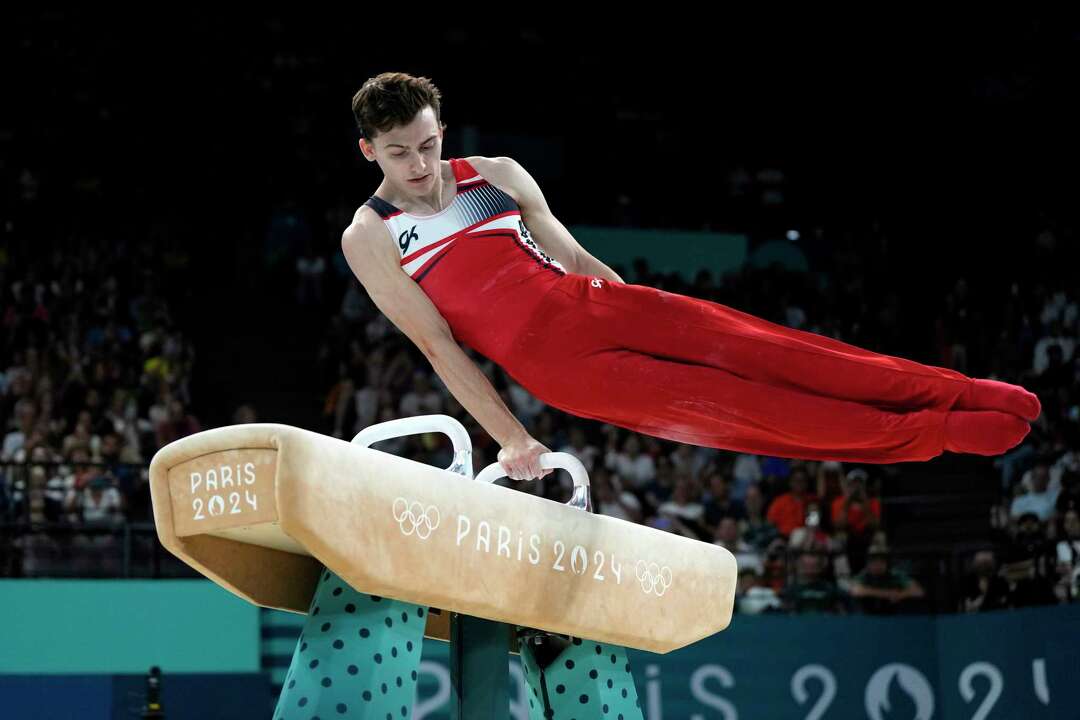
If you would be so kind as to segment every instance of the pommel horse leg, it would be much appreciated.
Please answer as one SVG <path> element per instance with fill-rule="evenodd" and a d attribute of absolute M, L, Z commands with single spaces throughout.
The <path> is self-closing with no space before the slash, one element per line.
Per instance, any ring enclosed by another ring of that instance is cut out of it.
<path fill-rule="evenodd" d="M 420 665 L 427 609 L 419 605 L 357 592 L 329 570 L 325 570 L 314 595 L 303 630 L 298 640 L 273 717 L 277 720 L 318 717 L 403 718 L 411 716 Z"/>
<path fill-rule="evenodd" d="M 622 718 L 626 720 L 644 720 L 625 648 L 614 645 L 575 638 L 567 639 L 561 636 L 539 631 L 524 631 L 519 631 L 520 655 L 524 676 L 529 687 L 530 720 Z"/>

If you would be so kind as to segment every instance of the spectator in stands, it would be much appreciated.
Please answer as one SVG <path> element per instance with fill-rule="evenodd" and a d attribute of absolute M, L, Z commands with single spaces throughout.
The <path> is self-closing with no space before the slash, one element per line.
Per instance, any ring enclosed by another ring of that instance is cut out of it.
<path fill-rule="evenodd" d="M 297 303 L 301 309 L 312 306 L 316 309 L 321 309 L 323 302 L 323 278 L 326 268 L 326 260 L 316 251 L 314 242 L 309 236 L 305 241 L 303 251 L 296 259 L 296 268 L 298 279 L 296 294 Z"/>
<path fill-rule="evenodd" d="M 831 510 L 834 499 L 843 495 L 843 467 L 841 463 L 836 461 L 826 461 L 818 464 L 815 488 L 815 493 L 822 503 L 824 508 L 829 509 L 830 515 L 827 519 L 831 527 Z"/>
<path fill-rule="evenodd" d="M 1055 342 L 1047 347 L 1046 353 L 1047 363 L 1045 367 L 1033 381 L 1034 388 L 1039 394 L 1049 397 L 1056 395 L 1058 389 L 1068 385 L 1072 371 L 1072 366 L 1069 358 L 1064 357 L 1064 350 L 1061 344 Z"/>
<path fill-rule="evenodd" d="M 532 425 L 540 413 L 547 409 L 546 405 L 530 393 L 500 368 L 499 372 L 505 384 L 510 401 L 509 407 L 520 422 L 527 427 Z"/>
<path fill-rule="evenodd" d="M 1061 480 L 1062 490 L 1058 496 L 1055 504 L 1056 512 L 1059 517 L 1064 517 L 1065 513 L 1072 509 L 1080 512 L 1080 472 L 1068 470 L 1061 475 Z"/>
<path fill-rule="evenodd" d="M 754 484 L 747 489 L 745 502 L 747 517 L 741 524 L 741 536 L 747 543 L 763 552 L 779 537 L 779 531 L 765 516 L 765 499 L 758 485 Z"/>
<path fill-rule="evenodd" d="M 736 594 L 737 612 L 745 614 L 758 614 L 782 610 L 782 602 L 773 588 L 763 583 L 761 575 L 752 568 L 739 566 Z"/>
<path fill-rule="evenodd" d="M 739 537 L 739 530 L 737 521 L 732 516 L 722 517 L 716 528 L 713 543 L 725 548 L 734 555 L 739 568 L 752 568 L 757 574 L 761 574 L 764 570 L 762 552 Z"/>
<path fill-rule="evenodd" d="M 1009 584 L 998 574 L 995 555 L 990 549 L 975 553 L 972 565 L 972 572 L 964 578 L 963 582 L 960 608 L 962 612 L 979 612 L 1009 608 Z"/>
<path fill-rule="evenodd" d="M 829 547 L 830 537 L 823 527 L 824 521 L 824 515 L 821 510 L 820 504 L 815 498 L 806 503 L 806 515 L 801 526 L 793 529 L 789 537 L 789 547 L 794 551 L 805 551 L 817 549 L 825 549 Z"/>
<path fill-rule="evenodd" d="M 652 481 L 636 491 L 641 498 L 645 507 L 644 513 L 648 516 L 655 515 L 660 505 L 668 501 L 672 497 L 675 485 L 680 477 L 689 477 L 684 474 L 679 474 L 675 472 L 671 465 L 670 459 L 665 455 L 661 454 L 655 458 L 656 476 Z"/>
<path fill-rule="evenodd" d="M 1053 583 L 1048 579 L 1049 551 L 1044 524 L 1034 512 L 1026 512 L 1017 519 L 1012 534 L 1012 539 L 1007 549 L 1001 574 L 1010 584 L 1010 603 L 1012 607 L 1023 607 L 1054 604 L 1056 600 L 1053 589 Z"/>
<path fill-rule="evenodd" d="M 727 478 L 719 469 L 711 471 L 708 476 L 708 488 L 702 498 L 705 509 L 704 525 L 715 531 L 721 519 L 729 517 L 742 522 L 746 517 L 746 510 L 742 503 L 731 497 L 730 483 Z"/>
<path fill-rule="evenodd" d="M 597 467 L 594 472 L 590 474 L 590 483 L 593 490 L 593 498 L 597 512 L 612 517 L 618 518 L 629 522 L 640 523 L 642 519 L 642 510 L 641 503 L 634 494 L 623 489 L 618 476 L 612 475 L 603 467 Z"/>
<path fill-rule="evenodd" d="M 1080 510 L 1070 509 L 1063 514 L 1061 537 L 1056 546 L 1056 571 L 1058 579 L 1055 588 L 1058 599 L 1064 602 L 1073 602 L 1080 598 Z"/>
<path fill-rule="evenodd" d="M 411 389 L 402 396 L 398 407 L 399 417 L 411 417 L 422 415 L 442 413 L 443 403 L 442 395 L 432 387 L 428 373 L 422 370 L 416 370 L 413 375 Z"/>
<path fill-rule="evenodd" d="M 680 473 L 676 479 L 671 498 L 659 504 L 657 508 L 657 515 L 668 520 L 677 532 L 693 539 L 706 540 L 712 535 L 704 524 L 704 507 L 697 499 L 698 494 L 696 484 L 688 475 Z"/>
<path fill-rule="evenodd" d="M 569 429 L 569 443 L 561 447 L 556 451 L 569 453 L 579 459 L 590 474 L 594 471 L 596 460 L 600 453 L 599 448 L 588 442 L 584 429 L 580 424 L 574 423 Z"/>
<path fill-rule="evenodd" d="M 84 525 L 94 526 L 113 525 L 122 521 L 122 499 L 114 481 L 109 475 L 102 473 L 97 475 L 80 491 L 72 490 L 67 499 L 67 510 L 79 514 Z"/>
<path fill-rule="evenodd" d="M 733 465 L 732 474 L 733 481 L 731 491 L 732 498 L 737 500 L 744 501 L 748 488 L 761 482 L 763 478 L 760 456 L 746 453 L 738 453 L 735 458 Z"/>
<path fill-rule="evenodd" d="M 789 477 L 790 489 L 773 500 L 768 509 L 767 517 L 784 537 L 788 537 L 794 529 L 803 525 L 806 514 L 806 504 L 814 498 L 808 492 L 808 476 L 805 468 L 799 467 L 792 471 Z"/>
<path fill-rule="evenodd" d="M 1032 363 L 1032 370 L 1037 375 L 1042 375 L 1051 365 L 1052 348 L 1056 347 L 1060 363 L 1069 364 L 1074 354 L 1076 339 L 1065 333 L 1061 323 L 1055 320 L 1051 324 L 1047 335 L 1041 338 L 1035 345 Z"/>
<path fill-rule="evenodd" d="M 778 536 L 764 551 L 764 571 L 762 575 L 762 584 L 769 587 L 779 595 L 787 584 L 789 555 L 787 541 L 782 536 Z"/>
<path fill-rule="evenodd" d="M 844 599 L 834 583 L 824 576 L 824 572 L 828 557 L 822 552 L 815 550 L 803 550 L 796 556 L 796 575 L 794 581 L 783 592 L 785 606 L 788 610 L 797 614 L 808 613 L 835 613 L 843 611 Z"/>
<path fill-rule="evenodd" d="M 629 433 L 623 442 L 622 449 L 618 451 L 609 448 L 605 460 L 605 464 L 608 469 L 618 475 L 631 489 L 640 490 L 657 478 L 657 472 L 656 465 L 652 457 L 641 452 L 641 446 L 640 439 L 636 433 Z"/>
<path fill-rule="evenodd" d="M 1030 481 L 1032 486 L 1030 491 L 1015 498 L 1010 507 L 1010 517 L 1019 518 L 1028 513 L 1032 513 L 1041 521 L 1047 521 L 1054 509 L 1056 500 L 1056 493 L 1049 491 L 1049 467 L 1045 461 L 1041 461 L 1035 464 Z"/>
<path fill-rule="evenodd" d="M 15 427 L 4 435 L 2 451 L 0 449 L 0 462 L 10 462 L 17 452 L 24 448 L 29 437 L 34 430 L 36 422 L 36 409 L 33 401 L 29 399 L 21 399 L 15 405 Z"/>
<path fill-rule="evenodd" d="M 856 537 L 868 537 L 878 526 L 881 516 L 880 501 L 876 498 L 868 498 L 866 486 L 869 477 L 867 472 L 859 467 L 848 472 L 842 483 L 842 496 L 835 498 L 832 503 L 830 516 L 833 523 L 838 523 L 842 517 L 848 533 Z"/>
<path fill-rule="evenodd" d="M 338 438 L 344 438 L 346 420 L 351 411 L 359 410 L 359 395 L 362 390 L 357 386 L 368 391 L 372 400 L 376 397 L 372 388 L 363 388 L 362 380 L 358 383 L 350 374 L 349 365 L 343 361 L 337 363 L 338 373 L 337 380 L 328 392 L 323 402 L 323 415 L 332 422 L 331 436 Z M 372 402 L 369 420 L 373 418 L 376 410 Z"/>
<path fill-rule="evenodd" d="M 692 477 L 700 477 L 708 464 L 711 454 L 710 449 L 680 442 L 669 456 L 674 469 L 685 473 Z"/>
<path fill-rule="evenodd" d="M 866 614 L 893 614 L 913 599 L 925 597 L 924 590 L 918 582 L 904 573 L 891 567 L 888 547 L 881 545 L 872 545 L 869 550 L 866 568 L 854 578 L 851 584 L 850 594 L 857 602 L 859 608 Z"/>
<path fill-rule="evenodd" d="M 881 504 L 878 498 L 869 496 L 867 486 L 869 479 L 868 473 L 861 468 L 854 468 L 848 472 L 842 481 L 842 495 L 834 499 L 830 508 L 830 518 L 832 526 L 842 537 L 842 542 L 848 559 L 855 568 L 862 568 L 865 563 L 867 549 L 873 534 L 880 526 L 881 512 Z"/>

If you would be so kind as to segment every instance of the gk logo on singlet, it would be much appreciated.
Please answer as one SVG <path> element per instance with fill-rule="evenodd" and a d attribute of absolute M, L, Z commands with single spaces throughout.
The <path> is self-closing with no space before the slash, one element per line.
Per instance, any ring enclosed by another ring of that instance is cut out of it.
<path fill-rule="evenodd" d="M 399 246 L 403 254 L 407 253 L 410 243 L 418 239 L 418 235 L 415 231 L 415 225 L 408 230 L 403 232 L 399 237 Z"/>

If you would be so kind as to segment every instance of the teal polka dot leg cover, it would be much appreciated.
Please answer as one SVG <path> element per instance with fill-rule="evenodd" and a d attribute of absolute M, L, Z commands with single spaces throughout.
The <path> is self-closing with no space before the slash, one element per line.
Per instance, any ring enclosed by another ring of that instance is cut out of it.
<path fill-rule="evenodd" d="M 300 636 L 273 716 L 274 720 L 327 720 L 351 718 L 399 720 L 411 718 L 428 610 L 421 606 L 356 592 L 332 572 L 324 571 L 309 609 L 307 621 Z"/>
<path fill-rule="evenodd" d="M 528 642 L 522 640 L 519 645 L 523 670 L 529 689 L 530 720 L 644 720 L 625 649 L 617 646 L 576 638 L 542 671 Z"/>

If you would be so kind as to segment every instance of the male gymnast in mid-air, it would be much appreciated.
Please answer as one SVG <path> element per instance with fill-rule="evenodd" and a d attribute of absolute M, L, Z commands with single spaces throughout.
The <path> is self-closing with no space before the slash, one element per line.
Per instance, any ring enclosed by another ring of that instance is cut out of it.
<path fill-rule="evenodd" d="M 502 447 L 497 458 L 510 479 L 526 480 L 545 476 L 537 458 L 550 450 L 530 436 L 459 342 L 492 360 L 538 399 L 563 411 L 669 440 L 742 452 L 802 459 L 886 463 L 927 460 L 946 452 L 998 455 L 1020 443 L 1041 411 L 1038 397 L 1021 387 L 873 352 L 820 335 L 779 325 L 717 303 L 626 282 L 587 251 L 554 216 L 536 182 L 520 164 L 507 157 L 442 158 L 441 94 L 428 78 L 388 72 L 367 80 L 352 100 L 363 158 L 378 165 L 384 178 L 342 235 L 342 250 L 350 266 L 378 308 L 421 350 L 453 396 Z"/>

